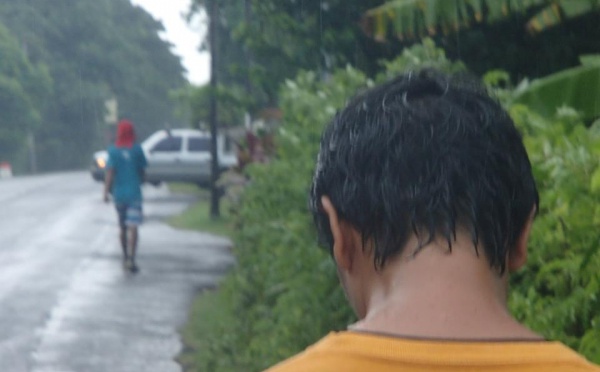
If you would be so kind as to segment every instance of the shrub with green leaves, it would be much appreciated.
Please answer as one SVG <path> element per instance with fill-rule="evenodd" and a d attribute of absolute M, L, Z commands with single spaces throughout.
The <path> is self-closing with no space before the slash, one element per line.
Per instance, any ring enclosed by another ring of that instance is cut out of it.
<path fill-rule="evenodd" d="M 585 355 L 592 361 L 600 362 L 600 303 L 597 298 L 600 287 L 600 192 L 600 131 L 597 124 L 588 129 L 581 121 L 576 112 L 567 108 L 560 109 L 554 120 L 548 121 L 535 114 L 522 105 L 515 105 L 510 110 L 511 115 L 524 134 L 524 141 L 529 153 L 540 194 L 540 210 L 535 222 L 529 247 L 529 255 L 527 267 L 513 276 L 510 303 L 513 313 L 533 329 L 548 338 L 562 341 Z"/>
<path fill-rule="evenodd" d="M 333 262 L 326 252 L 318 248 L 307 205 L 307 198 L 322 129 L 340 107 L 358 90 L 372 84 L 360 71 L 349 67 L 335 73 L 325 82 L 312 72 L 303 72 L 293 81 L 288 81 L 281 91 L 280 100 L 284 115 L 283 124 L 277 134 L 277 156 L 269 164 L 253 164 L 246 168 L 251 180 L 242 197 L 234 251 L 238 264 L 221 286 L 220 291 L 206 299 L 220 305 L 222 314 L 212 327 L 202 327 L 204 340 L 195 345 L 194 363 L 198 371 L 256 371 L 261 370 L 302 349 L 332 330 L 343 328 L 352 321 L 353 316 L 338 285 Z M 215 314 L 211 309 L 201 309 L 201 314 Z"/>

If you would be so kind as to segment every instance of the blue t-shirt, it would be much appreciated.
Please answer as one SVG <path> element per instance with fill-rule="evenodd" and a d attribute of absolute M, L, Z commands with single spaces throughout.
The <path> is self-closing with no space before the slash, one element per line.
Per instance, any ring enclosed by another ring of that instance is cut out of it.
<path fill-rule="evenodd" d="M 147 162 L 143 151 L 139 144 L 134 144 L 133 148 L 121 148 L 113 145 L 108 148 L 108 154 L 107 169 L 112 169 L 114 173 L 111 191 L 115 203 L 122 203 L 141 202 L 142 198 L 141 187 L 142 180 L 141 173 L 147 165 Z"/>

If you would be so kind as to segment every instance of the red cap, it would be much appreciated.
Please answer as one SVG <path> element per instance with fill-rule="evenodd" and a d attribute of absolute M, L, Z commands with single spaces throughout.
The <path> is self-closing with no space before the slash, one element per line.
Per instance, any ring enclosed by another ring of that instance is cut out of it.
<path fill-rule="evenodd" d="M 116 139 L 115 144 L 118 147 L 122 147 L 131 148 L 135 141 L 135 133 L 133 124 L 129 120 L 123 119 L 118 123 Z"/>

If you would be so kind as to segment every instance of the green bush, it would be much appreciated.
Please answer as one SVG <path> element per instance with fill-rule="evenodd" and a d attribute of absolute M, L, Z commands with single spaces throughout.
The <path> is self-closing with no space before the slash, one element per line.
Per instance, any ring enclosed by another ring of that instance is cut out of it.
<path fill-rule="evenodd" d="M 234 251 L 237 259 L 237 266 L 221 285 L 217 300 L 211 297 L 198 300 L 219 304 L 222 321 L 218 320 L 208 327 L 202 325 L 203 335 L 191 345 L 196 352 L 193 362 L 197 371 L 256 371 L 261 370 L 300 350 L 334 329 L 342 329 L 354 319 L 338 285 L 333 262 L 326 252 L 318 248 L 307 206 L 307 197 L 322 130 L 325 124 L 353 93 L 371 83 L 361 72 L 349 67 L 332 75 L 326 83 L 311 72 L 303 72 L 293 81 L 288 81 L 281 91 L 280 100 L 284 115 L 284 122 L 277 136 L 277 156 L 268 164 L 253 164 L 247 168 L 251 180 L 242 197 Z M 202 317 L 214 315 L 213 307 L 209 304 L 200 308 L 192 324 L 202 322 Z"/>
<path fill-rule="evenodd" d="M 600 228 L 600 142 L 600 132 L 596 126 L 587 129 L 574 111 L 564 108 L 559 111 L 554 121 L 547 121 L 528 110 L 526 106 L 514 105 L 509 112 L 524 134 L 524 140 L 533 164 L 535 177 L 540 191 L 540 211 L 534 226 L 529 247 L 529 257 L 527 267 L 513 276 L 510 303 L 513 313 L 533 329 L 550 339 L 560 340 L 584 354 L 592 361 L 600 362 L 600 304 L 597 297 L 600 286 Z"/>
<path fill-rule="evenodd" d="M 307 196 L 323 126 L 352 94 L 373 84 L 360 72 L 349 67 L 335 73 L 324 82 L 311 72 L 303 72 L 293 81 L 288 81 L 281 91 L 280 102 L 285 116 L 277 137 L 277 156 L 270 164 L 249 166 L 251 182 L 243 195 L 235 241 L 236 267 L 225 280 L 219 292 L 199 301 L 209 302 L 193 321 L 211 323 L 201 328 L 200 341 L 191 346 L 196 350 L 195 367 L 197 371 L 259 371 L 301 350 L 332 330 L 343 329 L 353 321 L 353 316 L 339 287 L 332 258 L 318 247 L 307 207 Z M 541 206 L 530 244 L 530 265 L 513 276 L 510 306 L 517 317 L 548 338 L 561 340 L 597 362 L 600 358 L 600 316 L 596 296 L 600 279 L 597 270 L 600 258 L 598 251 L 600 212 L 600 168 L 598 162 L 600 151 L 600 130 L 585 128 L 571 111 L 564 109 L 554 122 L 545 121 L 523 106 L 514 106 L 509 110 L 524 134 L 541 192 Z M 407 66 L 417 67 L 422 58 L 414 55 L 431 55 L 431 45 L 425 44 L 385 65 L 389 70 L 400 71 Z M 450 64 L 441 53 L 434 53 L 437 67 L 453 70 L 460 69 L 460 64 Z M 203 320 L 215 314 L 219 319 Z"/>

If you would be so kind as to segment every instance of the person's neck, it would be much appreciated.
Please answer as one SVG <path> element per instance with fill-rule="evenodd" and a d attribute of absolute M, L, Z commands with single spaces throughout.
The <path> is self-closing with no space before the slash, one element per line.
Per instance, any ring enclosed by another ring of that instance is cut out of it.
<path fill-rule="evenodd" d="M 448 252 L 447 245 L 434 243 L 426 247 L 412 258 L 400 257 L 388 263 L 381 272 L 374 273 L 368 293 L 364 296 L 366 304 L 366 313 L 363 319 L 350 327 L 351 330 L 356 330 L 392 334 L 402 336 L 435 339 L 477 340 L 530 340 L 542 338 L 514 320 L 509 313 L 506 304 L 507 278 L 490 268 L 482 252 L 477 256 L 473 247 L 456 241 L 453 245 L 452 253 Z"/>

